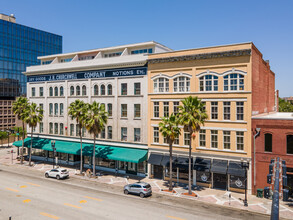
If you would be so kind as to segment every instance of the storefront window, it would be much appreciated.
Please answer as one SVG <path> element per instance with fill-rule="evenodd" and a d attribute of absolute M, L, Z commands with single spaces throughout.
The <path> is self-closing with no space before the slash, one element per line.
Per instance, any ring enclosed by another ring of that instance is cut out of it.
<path fill-rule="evenodd" d="M 189 174 L 188 169 L 184 168 L 183 168 L 179 168 L 179 179 L 182 180 L 188 180 L 188 172 Z M 191 180 L 192 178 L 192 172 L 191 174 Z"/>
<path fill-rule="evenodd" d="M 173 178 L 177 178 L 177 168 L 172 167 L 172 174 Z M 165 177 L 169 177 L 169 167 L 166 167 L 165 172 Z"/>
<path fill-rule="evenodd" d="M 74 155 L 73 154 L 69 154 L 68 160 L 71 162 L 74 162 Z"/>
<path fill-rule="evenodd" d="M 122 161 L 118 161 L 118 169 L 121 170 L 125 170 L 125 169 L 126 164 L 125 166 L 126 162 Z"/>
<path fill-rule="evenodd" d="M 211 181 L 211 173 L 209 172 L 200 171 L 196 171 L 196 180 L 197 182 L 206 183 L 210 183 Z"/>
<path fill-rule="evenodd" d="M 48 156 L 50 158 L 54 158 L 54 156 L 53 151 L 49 151 Z"/>
<path fill-rule="evenodd" d="M 37 156 L 46 157 L 46 152 L 44 150 L 38 149 L 32 149 L 32 155 Z"/>
<path fill-rule="evenodd" d="M 107 159 L 101 158 L 96 158 L 96 165 L 99 166 L 110 168 L 113 168 L 114 170 L 115 166 L 115 162 L 116 161 Z"/>
<path fill-rule="evenodd" d="M 137 164 L 137 170 L 138 168 L 137 172 L 140 173 L 146 173 L 146 165 L 145 161 Z"/>
<path fill-rule="evenodd" d="M 230 188 L 234 188 L 245 189 L 245 177 L 241 177 L 230 175 Z"/>
<path fill-rule="evenodd" d="M 91 164 L 91 157 L 89 156 L 84 156 L 84 164 L 92 165 Z"/>
<path fill-rule="evenodd" d="M 67 161 L 67 154 L 65 153 L 61 153 L 58 155 L 60 159 L 61 160 Z"/>

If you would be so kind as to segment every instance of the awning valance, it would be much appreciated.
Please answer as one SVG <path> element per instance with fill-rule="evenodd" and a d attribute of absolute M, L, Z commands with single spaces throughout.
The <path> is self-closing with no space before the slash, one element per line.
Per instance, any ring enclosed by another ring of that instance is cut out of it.
<path fill-rule="evenodd" d="M 226 160 L 213 160 L 212 166 L 211 168 L 211 172 L 221 174 L 227 174 L 227 169 L 228 161 Z"/>
<path fill-rule="evenodd" d="M 188 169 L 189 165 L 189 158 L 187 157 L 177 157 L 177 159 L 175 161 L 175 167 L 186 169 Z M 191 164 L 193 164 L 193 160 L 191 157 Z"/>
<path fill-rule="evenodd" d="M 164 166 L 170 166 L 170 156 L 164 156 L 161 162 L 161 165 Z M 172 160 L 172 166 L 175 166 L 176 155 L 175 158 L 173 155 Z"/>
<path fill-rule="evenodd" d="M 194 164 L 194 169 L 197 171 L 201 171 L 210 172 L 211 166 L 211 159 L 207 159 L 199 157 L 197 157 Z"/>
<path fill-rule="evenodd" d="M 234 176 L 245 177 L 245 170 L 242 166 L 240 162 L 229 162 L 228 170 L 227 173 Z"/>
<path fill-rule="evenodd" d="M 161 162 L 163 158 L 163 155 L 159 154 L 151 153 L 151 154 L 148 160 L 148 163 L 154 165 L 161 165 Z"/>

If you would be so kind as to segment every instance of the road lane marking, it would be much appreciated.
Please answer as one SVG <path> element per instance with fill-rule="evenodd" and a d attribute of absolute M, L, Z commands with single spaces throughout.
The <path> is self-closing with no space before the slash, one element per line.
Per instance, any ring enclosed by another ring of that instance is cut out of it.
<path fill-rule="evenodd" d="M 30 199 L 25 199 L 27 200 L 23 200 L 23 203 L 27 203 L 31 201 Z"/>
<path fill-rule="evenodd" d="M 83 208 L 72 204 L 66 203 L 64 203 L 64 205 L 75 208 L 79 209 Z"/>
<path fill-rule="evenodd" d="M 26 183 L 33 186 L 41 187 L 40 186 L 40 185 L 28 182 Z"/>
<path fill-rule="evenodd" d="M 16 197 L 21 197 L 21 195 L 16 195 Z"/>
<path fill-rule="evenodd" d="M 46 213 L 42 212 L 39 214 L 53 219 L 59 220 L 57 219 L 61 219 L 59 217 Z"/>
<path fill-rule="evenodd" d="M 18 190 L 6 187 L 6 191 L 7 190 L 15 192 L 18 192 Z"/>
<path fill-rule="evenodd" d="M 85 200 L 81 200 L 80 203 L 87 203 L 87 201 Z"/>
<path fill-rule="evenodd" d="M 90 199 L 98 201 L 104 201 L 100 199 L 87 196 L 84 196 L 84 198 Z"/>
<path fill-rule="evenodd" d="M 19 187 L 21 188 L 26 188 L 27 186 L 26 185 L 22 185 L 22 186 Z"/>
<path fill-rule="evenodd" d="M 185 220 L 185 219 L 173 216 L 166 216 L 167 218 L 171 218 L 177 220 Z"/>

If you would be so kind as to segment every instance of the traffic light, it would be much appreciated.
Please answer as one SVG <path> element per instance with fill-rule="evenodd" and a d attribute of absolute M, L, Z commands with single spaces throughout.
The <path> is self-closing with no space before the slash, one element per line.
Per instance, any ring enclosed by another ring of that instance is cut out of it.
<path fill-rule="evenodd" d="M 287 186 L 287 176 L 285 175 L 282 176 L 283 180 L 283 186 Z"/>
<path fill-rule="evenodd" d="M 272 163 L 270 164 L 269 165 L 269 174 L 273 174 L 273 172 L 274 164 Z"/>
<path fill-rule="evenodd" d="M 286 165 L 282 164 L 284 165 L 282 165 L 283 175 L 286 175 L 287 170 Z"/>
<path fill-rule="evenodd" d="M 267 183 L 270 184 L 272 183 L 272 177 L 273 175 L 272 174 L 268 174 L 267 177 Z"/>

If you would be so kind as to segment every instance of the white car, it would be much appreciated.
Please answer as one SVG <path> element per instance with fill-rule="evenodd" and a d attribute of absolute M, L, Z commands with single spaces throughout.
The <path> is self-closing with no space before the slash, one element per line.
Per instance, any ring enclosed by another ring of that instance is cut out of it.
<path fill-rule="evenodd" d="M 47 178 L 51 177 L 56 178 L 59 180 L 60 179 L 64 179 L 69 177 L 69 171 L 65 169 L 61 168 L 55 168 L 57 169 L 53 169 L 45 172 L 45 177 Z"/>

